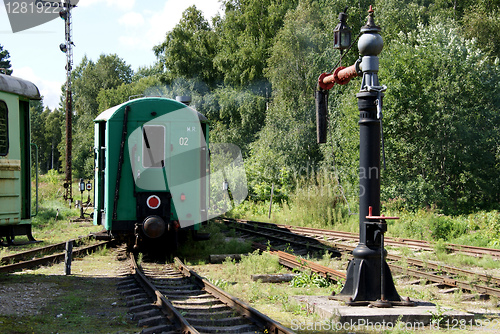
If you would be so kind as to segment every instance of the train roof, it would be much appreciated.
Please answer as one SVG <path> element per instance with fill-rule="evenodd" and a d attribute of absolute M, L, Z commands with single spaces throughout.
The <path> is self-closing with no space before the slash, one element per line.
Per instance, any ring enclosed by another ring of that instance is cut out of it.
<path fill-rule="evenodd" d="M 0 74 L 0 91 L 14 94 L 22 96 L 30 99 L 39 100 L 41 99 L 40 93 L 37 87 L 32 83 L 26 80 L 21 79 L 17 77 L 9 76 L 11 75 Z"/>
<path fill-rule="evenodd" d="M 172 111 L 184 108 L 188 108 L 196 112 L 198 116 L 200 122 L 208 122 L 208 119 L 204 115 L 193 109 L 175 100 L 167 98 L 161 97 L 144 97 L 142 98 L 134 99 L 113 107 L 108 109 L 104 111 L 95 118 L 94 122 L 110 121 L 113 118 L 122 118 L 124 108 L 128 105 L 132 106 L 135 105 L 142 107 L 149 103 L 157 105 L 159 103 L 167 103 L 171 107 L 169 111 Z"/>

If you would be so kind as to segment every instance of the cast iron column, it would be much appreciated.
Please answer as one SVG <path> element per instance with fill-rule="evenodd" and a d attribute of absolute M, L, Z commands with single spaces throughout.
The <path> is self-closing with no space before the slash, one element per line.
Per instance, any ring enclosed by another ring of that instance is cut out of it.
<path fill-rule="evenodd" d="M 383 249 L 382 236 L 386 229 L 385 220 L 366 217 L 380 217 L 380 171 L 381 113 L 383 93 L 385 86 L 380 86 L 378 78 L 379 61 L 378 57 L 383 47 L 383 40 L 379 33 L 382 29 L 374 24 L 373 11 L 370 5 L 368 21 L 366 25 L 361 28 L 362 35 L 357 46 L 362 57 L 361 66 L 363 77 L 360 91 L 357 95 L 360 115 L 360 160 L 359 179 L 360 183 L 359 206 L 359 222 L 360 226 L 359 243 L 353 252 L 354 259 L 349 263 L 345 285 L 339 296 L 352 305 L 362 305 L 376 300 L 401 301 L 393 283 L 391 274 L 386 262 L 382 258 Z M 370 213 L 368 207 L 372 208 Z"/>

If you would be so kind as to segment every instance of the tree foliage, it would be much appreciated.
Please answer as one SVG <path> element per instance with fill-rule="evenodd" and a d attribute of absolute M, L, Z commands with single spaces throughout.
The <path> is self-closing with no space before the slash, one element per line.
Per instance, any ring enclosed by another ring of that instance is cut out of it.
<path fill-rule="evenodd" d="M 219 38 L 218 51 L 214 61 L 216 68 L 223 73 L 224 83 L 234 85 L 246 85 L 251 82 L 261 80 L 264 76 L 263 72 L 266 65 L 266 61 L 269 56 L 274 37 L 283 25 L 285 16 L 288 11 L 294 9 L 299 2 L 295 0 L 227 0 L 223 1 L 224 9 L 224 17 L 215 28 Z"/>
<path fill-rule="evenodd" d="M 258 200 L 268 196 L 271 183 L 280 183 L 275 192 L 286 200 L 286 194 L 292 177 L 303 174 L 317 164 L 320 159 L 318 146 L 315 142 L 315 125 L 313 91 L 314 87 L 310 84 L 316 79 L 321 68 L 328 64 L 326 61 L 328 53 L 328 37 L 321 33 L 325 28 L 320 12 L 320 7 L 316 2 L 308 1 L 303 1 L 296 9 L 289 12 L 285 20 L 284 27 L 279 31 L 274 40 L 274 44 L 271 48 L 266 73 L 273 88 L 273 100 L 266 115 L 265 125 L 259 133 L 258 138 L 251 146 L 251 155 L 249 163 L 251 189 Z"/>
<path fill-rule="evenodd" d="M 211 121 L 212 132 L 211 137 L 213 142 L 230 143 L 238 145 L 246 156 L 249 143 L 254 142 L 256 134 L 261 128 L 265 118 L 266 106 L 266 99 L 258 91 L 244 90 L 232 87 L 221 87 L 216 89 L 210 94 L 204 95 L 202 104 L 200 108 Z"/>
<path fill-rule="evenodd" d="M 52 111 L 48 108 L 43 109 L 43 105 L 41 101 L 32 101 L 30 110 L 31 126 L 31 141 L 37 145 L 38 151 L 38 159 L 40 172 L 45 173 L 52 169 L 59 170 L 61 166 L 60 153 L 57 146 L 61 143 L 64 120 L 64 116 L 62 112 L 57 109 Z"/>
<path fill-rule="evenodd" d="M 161 82 L 156 77 L 152 76 L 148 77 L 145 77 L 131 83 L 123 83 L 117 87 L 106 89 L 101 89 L 96 99 L 99 105 L 98 110 L 103 111 L 112 107 L 118 105 L 127 101 L 133 98 L 141 97 L 146 95 L 147 90 L 152 87 L 159 86 Z"/>
<path fill-rule="evenodd" d="M 74 175 L 77 177 L 85 177 L 90 178 L 93 174 L 93 157 L 94 127 L 93 120 L 103 109 L 99 109 L 99 93 L 103 90 L 113 89 L 123 84 L 128 84 L 131 82 L 133 73 L 131 67 L 115 54 L 110 55 L 101 55 L 95 63 L 85 56 L 80 65 L 73 72 L 73 108 L 74 112 L 73 133 L 73 148 L 72 155 L 75 168 Z M 65 155 L 64 145 L 60 145 L 61 156 Z"/>
<path fill-rule="evenodd" d="M 390 160 L 386 178 L 386 196 L 407 198 L 414 204 L 434 204 L 449 211 L 481 209 L 499 198 L 498 166 L 498 153 L 500 138 L 499 128 L 500 124 L 500 66 L 489 62 L 474 41 L 463 39 L 457 29 L 448 24 L 436 24 L 427 27 L 421 26 L 414 32 L 400 35 L 384 53 L 381 65 L 384 82 L 390 89 L 385 100 L 386 112 L 386 140 L 388 156 Z"/>
<path fill-rule="evenodd" d="M 484 0 L 478 1 L 472 6 L 472 10 L 466 11 L 463 16 L 461 21 L 465 37 L 469 39 L 476 38 L 478 47 L 485 51 L 488 56 L 495 57 L 500 57 L 500 1 L 498 0 L 493 1 Z"/>
<path fill-rule="evenodd" d="M 332 70 L 339 58 L 338 51 L 333 49 L 333 30 L 338 21 L 338 13 L 348 6 L 349 23 L 354 39 L 365 22 L 369 4 L 374 4 L 376 23 L 381 26 L 385 45 L 380 57 L 380 82 L 388 87 L 384 100 L 384 122 L 387 168 L 382 174 L 384 199 L 400 198 L 409 209 L 434 205 L 447 212 L 466 211 L 498 206 L 500 202 L 500 184 L 496 176 L 500 173 L 499 114 L 500 0 L 223 0 L 224 15 L 218 15 L 209 22 L 195 6 L 189 7 L 178 23 L 153 50 L 157 58 L 155 65 L 134 71 L 118 55 L 103 55 L 95 62 L 85 58 L 74 72 L 74 93 L 75 124 L 73 163 L 78 175 L 90 176 L 92 169 L 93 120 L 98 113 L 139 94 L 161 95 L 172 98 L 178 95 L 192 95 L 193 107 L 208 117 L 211 123 L 211 141 L 239 144 L 244 153 L 252 198 L 258 200 L 267 199 L 274 182 L 276 197 L 285 201 L 298 176 L 315 173 L 318 168 L 326 168 L 345 189 L 356 190 L 358 183 L 359 130 L 356 94 L 359 90 L 359 78 L 344 86 L 336 85 L 329 94 L 329 131 L 327 145 L 316 145 L 314 99 L 313 95 L 319 74 Z M 358 57 L 355 43 L 352 49 L 342 60 L 342 66 L 350 66 Z M 50 146 L 43 134 L 45 128 L 37 125 L 37 136 L 45 149 Z M 40 110 L 33 112 L 42 124 L 48 123 L 50 113 Z M 65 115 L 54 114 L 54 121 Z"/>
<path fill-rule="evenodd" d="M 130 66 L 115 54 L 110 55 L 101 55 L 95 63 L 85 56 L 80 64 L 73 72 L 73 91 L 74 109 L 77 116 L 87 116 L 94 117 L 98 115 L 99 111 L 99 104 L 97 100 L 100 90 L 115 88 L 120 85 L 130 83 L 132 78 L 133 72 Z"/>
<path fill-rule="evenodd" d="M 8 75 L 11 75 L 13 71 L 11 68 L 10 57 L 10 55 L 8 51 L 1 45 L 0 46 L 0 69 L 2 69 L 2 73 L 4 73 Z"/>
<path fill-rule="evenodd" d="M 182 19 L 171 31 L 167 33 L 165 41 L 161 44 L 154 47 L 153 50 L 164 72 L 162 77 L 165 82 L 169 82 L 178 77 L 191 78 L 199 78 L 208 84 L 211 84 L 220 80 L 221 74 L 214 67 L 213 60 L 216 54 L 217 40 L 215 33 L 203 16 L 201 11 L 197 10 L 195 6 L 191 6 L 183 12 Z"/>

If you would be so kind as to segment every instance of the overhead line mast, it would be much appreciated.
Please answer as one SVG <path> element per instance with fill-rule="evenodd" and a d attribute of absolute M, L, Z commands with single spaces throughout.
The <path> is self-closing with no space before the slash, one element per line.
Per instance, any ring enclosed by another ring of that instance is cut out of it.
<path fill-rule="evenodd" d="M 71 204 L 73 200 L 72 193 L 72 116 L 73 112 L 72 107 L 72 95 L 71 74 L 73 63 L 73 48 L 74 44 L 72 40 L 71 9 L 77 6 L 71 4 L 71 0 L 67 0 L 61 4 L 63 8 L 59 13 L 60 17 L 65 20 L 65 43 L 60 44 L 60 50 L 66 54 L 66 89 L 65 103 L 66 125 L 66 143 L 65 166 L 65 177 L 64 186 L 65 190 L 64 199 L 65 201 L 69 200 Z"/>

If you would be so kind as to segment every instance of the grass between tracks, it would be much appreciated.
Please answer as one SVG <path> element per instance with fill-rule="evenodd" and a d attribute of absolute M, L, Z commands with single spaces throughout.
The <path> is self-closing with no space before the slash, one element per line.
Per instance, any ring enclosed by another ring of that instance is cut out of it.
<path fill-rule="evenodd" d="M 226 249 L 222 242 L 214 242 L 209 246 L 210 241 L 204 241 L 207 245 L 199 247 L 205 251 L 199 253 L 197 258 L 193 257 L 190 250 L 184 258 L 185 262 L 216 285 L 254 307 L 299 334 L 326 333 L 349 333 L 354 331 L 350 330 L 343 331 L 317 330 L 325 327 L 325 321 L 304 304 L 298 302 L 294 297 L 300 295 L 330 295 L 334 290 L 337 294 L 341 289 L 343 282 L 336 283 L 327 281 L 308 272 L 301 273 L 294 281 L 287 283 L 268 283 L 256 282 L 251 279 L 251 274 L 272 274 L 289 272 L 289 270 L 280 265 L 277 257 L 266 252 L 261 255 L 251 251 L 238 262 L 228 259 L 222 264 L 205 265 L 207 254 L 226 253 Z M 458 290 L 452 293 L 446 294 L 441 293 L 439 287 L 427 284 L 422 281 L 420 285 L 407 284 L 415 278 L 394 274 L 394 281 L 399 294 L 404 297 L 409 297 L 413 300 L 429 301 L 439 306 L 435 314 L 430 314 L 437 320 L 443 321 L 444 317 L 442 313 L 445 308 L 449 309 L 473 311 L 480 313 L 475 317 L 482 326 L 476 326 L 476 330 L 482 333 L 498 333 L 498 328 L 492 325 L 500 319 L 496 316 L 498 300 L 494 298 L 484 301 L 477 295 L 469 294 Z M 313 260 L 331 268 L 343 271 L 346 269 L 347 257 L 333 258 L 327 253 L 322 258 Z M 366 328 L 357 329 L 355 332 L 372 334 L 377 333 L 393 334 L 412 333 L 416 331 L 408 330 L 405 323 L 394 324 L 395 328 L 391 330 L 383 331 Z M 209 228 L 215 240 L 230 239 L 231 231 L 221 232 L 226 228 L 221 224 L 213 224 Z M 427 328 L 421 328 L 416 332 L 428 334 L 437 332 L 446 333 L 457 333 L 462 334 L 471 332 L 458 327 L 448 330 Z M 331 319 L 326 322 L 336 324 L 335 319 Z M 308 325 L 317 327 L 313 329 L 308 329 Z M 193 245 L 187 245 L 185 249 L 190 249 Z M 409 252 L 403 255 L 411 256 Z"/>
<path fill-rule="evenodd" d="M 261 254 L 257 251 L 252 251 L 248 246 L 245 250 L 248 254 L 243 256 L 241 261 L 237 262 L 228 258 L 222 264 L 210 265 L 205 265 L 206 259 L 192 258 L 186 262 L 202 275 L 206 277 L 214 284 L 236 297 L 248 303 L 263 313 L 289 327 L 292 320 L 303 321 L 320 320 L 311 310 L 293 299 L 293 295 L 330 295 L 333 289 L 339 291 L 340 285 L 332 283 L 310 272 L 306 272 L 298 276 L 290 283 L 277 283 L 271 284 L 252 281 L 251 274 L 266 274 L 289 273 L 288 269 L 279 264 L 278 257 L 266 252 Z M 242 245 L 247 244 L 242 240 L 227 238 L 227 235 L 231 235 L 231 230 L 226 236 L 221 233 L 222 225 L 214 223 L 209 227 L 215 240 L 222 238 L 230 241 L 235 240 Z M 214 242 L 208 254 L 220 253 L 224 254 L 226 249 L 220 247 L 221 243 Z M 340 261 L 333 259 L 326 255 L 322 262 L 334 267 L 340 265 Z"/>
<path fill-rule="evenodd" d="M 276 223 L 355 232 L 359 230 L 358 206 L 357 195 L 359 190 L 352 187 L 344 189 L 333 175 L 321 173 L 295 178 L 293 190 L 290 185 L 274 188 L 274 199 L 271 209 L 271 218 L 268 218 L 270 207 L 269 200 L 255 202 L 251 201 L 246 201 L 228 213 L 229 216 Z M 397 216 L 401 219 L 388 221 L 387 236 L 410 238 L 434 241 L 442 240 L 446 242 L 496 248 L 500 248 L 500 212 L 496 210 L 486 211 L 479 211 L 468 214 L 452 215 L 446 215 L 437 208 L 431 205 L 429 208 L 411 209 L 410 202 L 402 198 L 395 198 L 382 202 L 381 214 L 388 216 Z M 259 198 L 262 199 L 266 196 L 261 194 Z M 267 190 L 269 197 L 271 188 Z"/>
<path fill-rule="evenodd" d="M 405 238 L 410 238 L 437 242 L 441 240 L 445 242 L 500 249 L 500 211 L 481 211 L 465 215 L 449 216 L 441 213 L 435 209 L 419 209 L 415 211 L 408 211 L 391 202 L 383 203 L 382 214 L 399 217 L 399 220 L 388 220 L 388 227 L 387 236 Z M 300 198 L 279 204 L 273 203 L 271 218 L 268 218 L 269 208 L 269 202 L 245 202 L 228 213 L 229 217 L 248 219 L 279 224 L 285 224 L 352 232 L 359 232 L 358 208 L 351 204 L 349 209 L 346 204 L 334 200 L 318 190 L 316 198 L 314 191 L 310 189 L 310 193 L 305 194 Z"/>
<path fill-rule="evenodd" d="M 388 216 L 397 216 L 401 219 L 388 221 L 388 229 L 387 236 L 427 240 L 433 242 L 434 252 L 416 252 L 407 248 L 395 250 L 408 257 L 418 257 L 426 261 L 435 261 L 462 268 L 468 268 L 500 277 L 500 261 L 489 257 L 479 258 L 458 254 L 448 254 L 445 243 L 464 244 L 485 247 L 500 248 L 500 213 L 496 211 L 481 211 L 466 215 L 445 215 L 435 208 L 419 209 L 412 211 L 406 209 L 402 199 L 395 199 L 382 203 L 382 213 Z M 332 181 L 322 178 L 298 181 L 296 189 L 287 193 L 286 200 L 271 204 L 271 215 L 269 219 L 270 201 L 256 202 L 246 201 L 227 214 L 231 217 L 248 219 L 267 222 L 353 232 L 357 233 L 359 229 L 358 204 L 354 201 L 346 202 L 342 189 Z M 291 319 L 306 319 L 306 323 L 315 323 L 314 315 L 307 315 L 307 310 L 299 310 L 303 307 L 296 304 L 296 310 L 290 312 L 289 306 L 273 306 L 271 300 L 279 300 L 279 285 L 261 284 L 249 281 L 248 277 L 236 273 L 233 278 L 223 278 L 224 273 L 233 273 L 233 263 L 225 263 L 218 269 L 206 274 L 210 277 L 240 294 L 248 301 L 255 300 L 256 306 L 260 303 L 272 306 L 265 306 L 265 310 L 278 309 L 275 316 L 286 325 L 291 325 Z M 462 310 L 487 309 L 486 313 L 496 314 L 498 301 L 494 297 L 488 301 L 480 301 L 477 295 L 469 295 L 460 291 L 446 295 L 440 293 L 438 287 L 423 284 L 411 285 L 406 284 L 412 277 L 396 276 L 395 283 L 400 294 L 414 299 L 430 301 L 440 305 Z M 294 289 L 286 284 L 280 288 L 287 295 L 294 295 Z M 338 265 L 340 270 L 345 270 L 347 259 L 343 259 Z M 499 328 L 483 328 L 487 332 L 498 332 Z M 404 330 L 393 330 L 389 333 L 411 333 Z M 275 190 L 275 196 L 279 201 L 280 192 Z M 475 278 L 463 278 L 472 282 Z M 331 289 L 322 294 L 330 294 Z M 336 268 L 334 262 L 331 267 Z M 456 333 L 461 331 L 450 331 Z"/>
<path fill-rule="evenodd" d="M 39 181 L 39 203 L 38 214 L 32 218 L 32 232 L 34 237 L 39 243 L 13 247 L 0 247 L 0 257 L 25 250 L 62 242 L 82 236 L 85 236 L 92 232 L 102 231 L 102 227 L 93 225 L 90 221 L 83 222 L 75 221 L 72 218 L 80 217 L 80 211 L 73 205 L 71 206 L 63 200 L 64 191 L 63 184 L 63 175 L 59 175 L 50 170 L 49 173 L 40 176 Z M 80 200 L 80 193 L 76 182 L 73 186 L 73 198 Z M 18 236 L 14 239 L 16 243 L 26 242 L 27 238 L 23 236 Z M 33 184 L 32 212 L 35 212 L 34 182 Z M 83 200 L 86 201 L 89 193 L 85 190 Z M 90 209 L 86 213 L 90 214 Z"/>
<path fill-rule="evenodd" d="M 494 248 L 500 248 L 500 212 L 494 210 L 490 211 L 480 211 L 465 215 L 445 215 L 435 208 L 419 209 L 412 211 L 406 209 L 404 199 L 397 198 L 382 203 L 382 215 L 401 217 L 397 220 L 388 220 L 388 230 L 385 236 L 417 239 L 431 241 L 434 245 L 435 253 L 427 259 L 442 261 L 455 266 L 476 266 L 487 269 L 500 269 L 500 261 L 495 260 L 487 257 L 480 260 L 472 257 L 446 253 L 445 243 L 451 243 Z M 355 200 L 346 201 L 345 194 L 353 193 L 352 189 L 346 192 L 337 184 L 329 178 L 318 175 L 316 177 L 297 181 L 297 187 L 287 195 L 287 200 L 275 203 L 271 207 L 271 217 L 269 218 L 269 201 L 261 202 L 246 201 L 228 213 L 229 217 L 242 218 L 279 224 L 285 224 L 352 232 L 358 233 L 359 229 L 358 204 Z"/>

